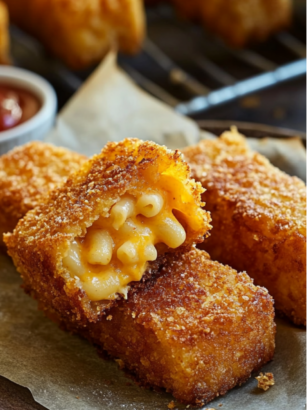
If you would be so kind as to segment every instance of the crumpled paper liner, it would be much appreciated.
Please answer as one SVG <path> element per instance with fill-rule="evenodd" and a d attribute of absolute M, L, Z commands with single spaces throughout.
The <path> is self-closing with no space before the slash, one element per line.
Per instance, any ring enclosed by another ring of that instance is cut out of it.
<path fill-rule="evenodd" d="M 30 389 L 36 401 L 51 410 L 90 410 L 99 409 L 164 410 L 173 398 L 170 394 L 153 392 L 139 387 L 117 368 L 116 362 L 101 360 L 87 342 L 60 330 L 37 310 L 37 304 L 20 289 L 21 280 L 8 256 L 0 254 L 0 374 L 14 382 Z M 144 93 L 116 66 L 114 53 L 110 53 L 103 63 L 61 112 L 56 127 L 47 137 L 47 141 L 90 155 L 98 153 L 107 141 L 133 137 L 152 140 L 172 148 L 177 148 L 196 143 L 201 138 L 213 138 L 212 134 L 200 131 L 194 122 L 176 114 L 173 110 Z M 275 360 L 263 367 L 262 372 L 273 372 L 276 384 L 266 392 L 258 389 L 254 376 L 244 385 L 215 400 L 205 407 L 218 409 L 222 403 L 225 410 L 249 410 L 304 409 L 306 385 L 305 356 L 305 331 L 282 319 L 278 319 Z M 300 175 L 304 180 L 306 163 L 304 148 L 299 140 L 278 140 L 269 138 L 264 140 L 248 140 L 252 147 L 268 156 L 273 163 L 291 174 Z M 175 406 L 180 410 L 186 407 L 181 405 Z"/>
<path fill-rule="evenodd" d="M 36 401 L 51 410 L 100 410 L 111 409 L 144 410 L 167 410 L 167 406 L 173 398 L 170 394 L 158 393 L 138 387 L 134 382 L 125 376 L 124 372 L 119 370 L 116 363 L 99 358 L 95 350 L 86 341 L 62 331 L 53 323 L 44 317 L 43 313 L 37 310 L 37 304 L 20 289 L 21 280 L 8 256 L 0 254 L 0 358 L 0 374 L 17 383 L 30 389 Z M 276 385 L 265 392 L 257 388 L 257 380 L 253 377 L 245 384 L 210 403 L 207 407 L 218 409 L 221 403 L 224 410 L 252 410 L 303 409 L 305 398 L 305 331 L 279 319 L 277 329 L 277 346 L 274 360 L 263 368 L 262 372 L 273 372 Z M 175 408 L 186 408 L 181 405 Z"/>
<path fill-rule="evenodd" d="M 259 152 L 268 158 L 272 164 L 279 168 L 291 176 L 297 176 L 301 179 L 306 182 L 306 152 L 301 139 L 296 137 L 296 138 L 287 139 L 283 138 L 280 139 L 276 138 L 266 138 L 262 139 L 248 138 L 248 142 L 251 148 Z"/>
<path fill-rule="evenodd" d="M 48 136 L 45 141 L 66 147 L 89 156 L 98 153 L 108 141 L 120 141 L 126 138 L 136 138 L 146 140 L 151 140 L 157 143 L 166 145 L 170 148 L 178 148 L 197 143 L 199 136 L 199 129 L 194 122 L 174 112 L 174 110 L 139 89 L 125 73 L 116 66 L 116 54 L 111 52 L 100 66 L 67 104 L 58 116 L 55 129 Z"/>

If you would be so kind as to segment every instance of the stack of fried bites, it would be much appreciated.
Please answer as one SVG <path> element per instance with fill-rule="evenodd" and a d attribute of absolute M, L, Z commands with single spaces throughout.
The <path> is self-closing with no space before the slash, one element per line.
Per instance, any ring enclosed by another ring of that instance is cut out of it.
<path fill-rule="evenodd" d="M 202 405 L 248 379 L 250 374 L 272 358 L 275 345 L 275 331 L 273 301 L 266 289 L 255 286 L 249 276 L 212 260 L 206 252 L 196 249 L 211 228 L 209 213 L 202 209 L 201 195 L 204 191 L 199 183 L 190 178 L 190 169 L 180 153 L 168 150 L 151 142 L 128 139 L 118 143 L 108 143 L 100 154 L 87 161 L 56 188 L 41 196 L 37 204 L 18 223 L 13 232 L 3 235 L 8 251 L 23 279 L 25 291 L 38 300 L 39 306 L 53 320 L 70 330 L 81 335 L 116 359 L 144 386 L 164 388 L 185 404 Z"/>

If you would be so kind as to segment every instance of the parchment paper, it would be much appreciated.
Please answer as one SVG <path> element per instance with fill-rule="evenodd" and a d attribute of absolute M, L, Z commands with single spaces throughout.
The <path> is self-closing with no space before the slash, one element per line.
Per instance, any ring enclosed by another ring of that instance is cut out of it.
<path fill-rule="evenodd" d="M 60 330 L 57 326 L 47 319 L 37 309 L 36 302 L 26 295 L 20 288 L 21 281 L 9 257 L 0 254 L 0 358 L 0 374 L 17 383 L 30 389 L 36 401 L 51 410 L 92 410 L 100 409 L 155 410 L 166 409 L 172 398 L 170 394 L 153 392 L 138 387 L 119 370 L 114 362 L 100 359 L 93 348 L 85 341 Z M 206 407 L 217 409 L 219 404 L 223 403 L 223 410 L 259 410 L 304 409 L 305 395 L 305 331 L 282 320 L 278 320 L 277 335 L 277 345 L 275 359 L 264 367 L 263 371 L 273 372 L 277 384 L 265 393 L 257 387 L 257 382 L 253 377 L 244 385 L 231 391 L 226 395 L 215 400 Z M 175 406 L 182 409 L 186 406 Z"/>
<path fill-rule="evenodd" d="M 80 89 L 76 95 L 71 99 L 58 116 L 56 127 L 48 136 L 46 140 L 57 145 L 61 145 L 89 156 L 98 153 L 107 141 L 119 141 L 125 138 L 137 138 L 145 140 L 151 140 L 160 144 L 164 144 L 171 148 L 181 148 L 187 145 L 197 143 L 199 136 L 199 129 L 193 121 L 179 115 L 166 105 L 158 101 L 138 88 L 123 71 L 116 66 L 116 54 L 111 52 L 97 70 Z"/>
<path fill-rule="evenodd" d="M 30 389 L 36 401 L 51 410 L 133 409 L 138 410 L 155 410 L 166 409 L 173 397 L 165 393 L 157 393 L 140 388 L 127 378 L 115 363 L 100 359 L 93 348 L 85 341 L 62 331 L 39 312 L 35 301 L 25 295 L 20 287 L 21 281 L 9 257 L 0 254 L 0 375 Z M 180 116 L 170 109 L 138 89 L 133 83 L 115 64 L 115 55 L 111 53 L 93 76 L 80 90 L 59 115 L 57 127 L 48 135 L 47 140 L 89 155 L 99 152 L 107 140 L 120 140 L 127 137 L 150 139 L 174 148 L 196 143 L 200 138 L 214 138 L 211 134 L 199 130 L 194 122 Z M 305 409 L 305 370 L 305 331 L 283 320 L 278 319 L 276 352 L 274 360 L 261 370 L 273 372 L 276 384 L 267 392 L 258 389 L 254 376 L 245 384 L 208 404 L 206 408 L 219 409 L 222 403 L 225 410 L 259 410 Z M 305 150 L 297 139 L 286 141 L 269 139 L 263 140 L 249 140 L 253 147 L 268 156 L 274 163 L 292 174 L 305 176 Z M 185 408 L 179 404 L 178 409 Z"/>

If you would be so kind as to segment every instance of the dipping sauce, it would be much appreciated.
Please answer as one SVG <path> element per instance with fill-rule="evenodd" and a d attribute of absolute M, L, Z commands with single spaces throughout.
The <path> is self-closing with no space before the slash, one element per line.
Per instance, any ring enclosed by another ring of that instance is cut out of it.
<path fill-rule="evenodd" d="M 9 85 L 0 84 L 0 132 L 5 131 L 25 122 L 36 114 L 39 110 L 41 105 L 38 99 L 30 92 L 26 90 Z"/>

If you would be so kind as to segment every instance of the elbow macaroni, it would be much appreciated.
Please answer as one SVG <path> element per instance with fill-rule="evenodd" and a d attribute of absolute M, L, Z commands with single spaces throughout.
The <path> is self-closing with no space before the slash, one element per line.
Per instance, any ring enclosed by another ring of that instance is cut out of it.
<path fill-rule="evenodd" d="M 107 230 L 93 230 L 90 235 L 86 238 L 88 243 L 88 261 L 90 264 L 107 265 L 109 264 L 112 258 L 113 247 L 114 245 L 112 238 Z"/>
<path fill-rule="evenodd" d="M 134 200 L 127 196 L 126 197 L 122 199 L 117 203 L 114 205 L 111 211 L 111 216 L 113 219 L 113 226 L 117 231 L 133 213 L 135 208 Z"/>
<path fill-rule="evenodd" d="M 161 195 L 157 194 L 143 194 L 138 200 L 136 204 L 137 209 L 138 213 L 139 213 L 146 217 L 153 217 L 159 214 L 162 209 L 163 205 L 163 199 Z"/>
<path fill-rule="evenodd" d="M 124 264 L 128 265 L 132 265 L 138 262 L 139 260 L 137 248 L 131 241 L 126 241 L 117 251 L 117 256 L 120 261 Z"/>
<path fill-rule="evenodd" d="M 76 276 L 80 278 L 83 289 L 92 301 L 96 301 L 115 298 L 118 292 L 127 296 L 128 284 L 133 281 L 140 281 L 147 267 L 147 262 L 156 260 L 158 255 L 155 245 L 162 242 L 171 248 L 176 248 L 183 244 L 186 238 L 186 232 L 178 220 L 173 214 L 173 210 L 169 203 L 167 194 L 162 192 L 144 193 L 137 198 L 132 195 L 125 195 L 112 207 L 109 218 L 100 218 L 88 229 L 84 239 L 77 239 L 73 241 L 67 254 L 63 261 L 63 265 L 69 271 L 71 276 Z"/>
<path fill-rule="evenodd" d="M 81 277 L 85 274 L 86 270 L 85 266 L 82 264 L 81 259 L 81 248 L 80 244 L 76 241 L 73 241 L 70 246 L 68 253 L 64 261 L 65 263 L 66 268 L 75 276 Z"/>

